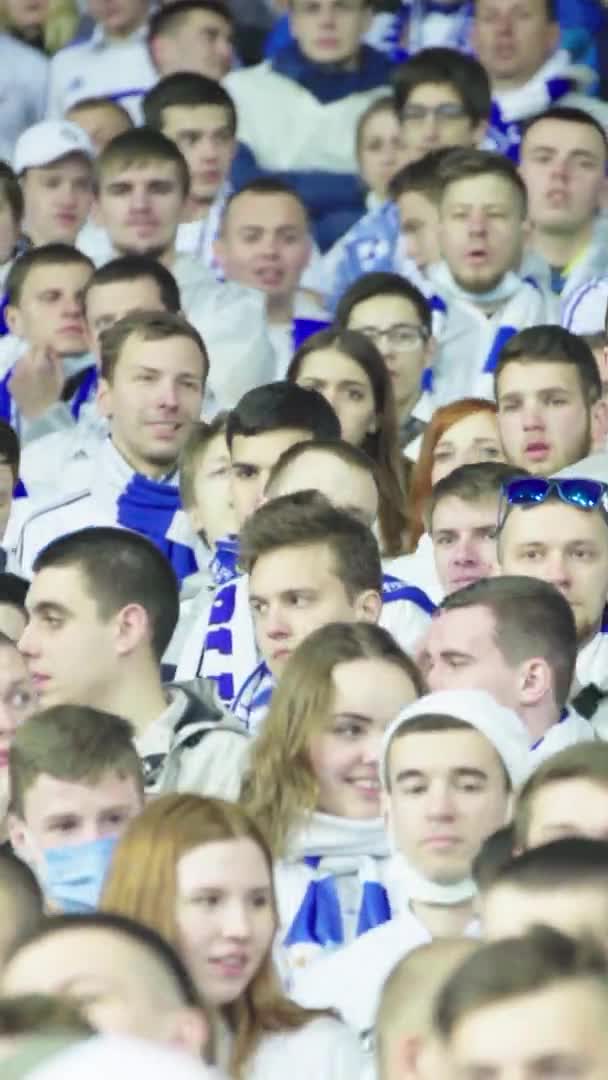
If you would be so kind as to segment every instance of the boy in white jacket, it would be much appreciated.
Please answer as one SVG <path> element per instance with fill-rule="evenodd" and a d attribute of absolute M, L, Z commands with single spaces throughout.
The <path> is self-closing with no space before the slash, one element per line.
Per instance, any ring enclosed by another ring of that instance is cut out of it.
<path fill-rule="evenodd" d="M 470 876 L 472 862 L 484 838 L 508 820 L 511 791 L 523 774 L 526 751 L 526 731 L 516 714 L 498 705 L 484 691 L 457 691 L 430 694 L 403 710 L 384 735 L 381 763 L 381 778 L 385 792 L 387 822 L 395 853 L 393 887 L 388 889 L 392 906 L 399 913 L 390 921 L 367 932 L 356 941 L 303 972 L 294 987 L 294 998 L 306 1006 L 335 1007 L 360 1033 L 372 1028 L 382 985 L 395 962 L 416 947 L 429 942 L 434 936 L 477 936 L 474 904 L 475 886 Z M 366 979 L 355 976 L 364 970 Z"/>

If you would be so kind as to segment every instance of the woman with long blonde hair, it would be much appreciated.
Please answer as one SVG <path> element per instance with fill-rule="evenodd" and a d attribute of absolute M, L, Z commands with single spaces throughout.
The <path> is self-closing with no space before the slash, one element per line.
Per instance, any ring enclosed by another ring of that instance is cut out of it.
<path fill-rule="evenodd" d="M 389 850 L 381 814 L 378 764 L 381 741 L 385 729 L 403 707 L 425 692 L 419 671 L 386 630 L 364 622 L 349 624 L 330 624 L 311 634 L 288 660 L 272 699 L 271 707 L 253 747 L 250 770 L 244 780 L 240 800 L 265 833 L 274 857 L 280 931 L 277 942 L 278 958 L 290 973 L 325 950 L 336 948 L 391 917 L 382 879 Z"/>
<path fill-rule="evenodd" d="M 172 794 L 155 799 L 134 819 L 116 848 L 100 909 L 128 916 L 157 931 L 179 951 L 201 996 L 217 1012 L 216 1051 L 219 1064 L 238 1080 L 283 1080 L 287 1066 L 291 1080 L 354 1080 L 363 1065 L 357 1040 L 343 1024 L 328 1013 L 304 1010 L 284 996 L 272 964 L 272 946 L 278 924 L 272 874 L 272 855 L 259 829 L 245 812 L 235 804 L 191 794 Z"/>

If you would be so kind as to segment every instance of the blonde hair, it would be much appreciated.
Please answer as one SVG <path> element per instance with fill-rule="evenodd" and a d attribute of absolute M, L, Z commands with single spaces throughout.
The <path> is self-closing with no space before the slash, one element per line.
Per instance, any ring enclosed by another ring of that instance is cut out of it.
<path fill-rule="evenodd" d="M 130 917 L 155 930 L 180 952 L 181 947 L 175 913 L 177 896 L 177 864 L 182 856 L 200 845 L 246 838 L 252 840 L 262 853 L 272 882 L 272 856 L 257 826 L 239 806 L 217 799 L 190 794 L 171 794 L 154 799 L 131 823 L 118 844 L 104 888 L 100 910 Z M 270 949 L 241 998 L 220 1010 L 234 1035 L 230 1066 L 230 1073 L 237 1077 L 265 1033 L 299 1029 L 317 1016 L 328 1014 L 305 1010 L 284 996 L 277 978 Z M 273 910 L 276 925 L 276 902 L 273 895 Z"/>
<path fill-rule="evenodd" d="M 80 14 L 76 0 L 49 0 L 48 14 L 41 27 L 45 52 L 51 55 L 72 41 L 77 31 L 80 21 Z M 3 3 L 0 9 L 0 30 L 10 33 L 18 29 L 11 20 L 6 10 L 6 5 Z"/>
<path fill-rule="evenodd" d="M 275 858 L 285 854 L 290 830 L 302 814 L 310 814 L 316 809 L 319 791 L 310 758 L 310 738 L 323 730 L 329 717 L 335 692 L 332 680 L 333 669 L 340 663 L 365 658 L 380 658 L 396 664 L 409 678 L 419 696 L 424 693 L 423 680 L 414 663 L 400 648 L 389 633 L 377 625 L 360 622 L 349 624 L 335 623 L 324 626 L 307 637 L 289 660 L 273 695 L 271 707 L 260 734 L 253 744 L 250 768 L 243 782 L 241 803 L 263 830 Z"/>

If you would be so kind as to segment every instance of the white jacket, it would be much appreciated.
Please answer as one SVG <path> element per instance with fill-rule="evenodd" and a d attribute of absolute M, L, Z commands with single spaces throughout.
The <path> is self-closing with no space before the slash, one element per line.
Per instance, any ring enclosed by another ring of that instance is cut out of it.
<path fill-rule="evenodd" d="M 263 1037 L 251 1059 L 246 1063 L 242 1071 L 242 1080 L 328 1080 L 359 1080 L 365 1066 L 365 1057 L 354 1034 L 339 1020 L 329 1016 L 311 1019 L 309 1023 L 299 1029 L 268 1034 Z M 227 1066 L 225 1051 L 220 1045 L 219 1057 L 223 1068 Z"/>
<path fill-rule="evenodd" d="M 356 129 L 359 118 L 372 101 L 388 92 L 386 86 L 350 95 L 325 105 L 291 79 L 273 70 L 269 61 L 231 72 L 223 83 L 235 102 L 238 118 L 237 137 L 250 147 L 261 167 L 278 171 L 295 170 L 321 170 L 336 173 L 358 173 L 356 155 Z"/>
<path fill-rule="evenodd" d="M 108 40 L 102 26 L 98 24 L 88 40 L 69 45 L 59 51 L 51 60 L 47 115 L 48 119 L 62 119 L 67 109 L 83 98 L 110 96 L 126 108 L 137 123 L 141 122 L 141 98 L 158 81 L 158 74 L 153 66 L 146 42 L 146 26 L 142 27 L 125 40 L 120 42 Z"/>
<path fill-rule="evenodd" d="M 86 486 L 80 490 L 62 491 L 53 498 L 29 500 L 25 518 L 19 507 L 19 515 L 11 513 L 4 542 L 9 555 L 8 569 L 31 579 L 33 564 L 38 553 L 56 538 L 83 528 L 95 526 L 118 526 L 118 499 L 133 477 L 134 472 L 107 437 L 91 459 L 91 476 Z M 183 511 L 177 511 L 167 536 L 193 548 L 197 558 L 204 558 L 204 549 L 200 540 L 195 539 Z"/>
<path fill-rule="evenodd" d="M 431 935 L 427 929 L 408 909 L 398 916 L 370 931 L 335 953 L 323 957 L 302 971 L 295 977 L 291 996 L 300 1004 L 310 1008 L 335 1008 L 345 1021 L 361 1035 L 372 1029 L 383 986 L 394 966 L 410 951 L 431 941 Z"/>

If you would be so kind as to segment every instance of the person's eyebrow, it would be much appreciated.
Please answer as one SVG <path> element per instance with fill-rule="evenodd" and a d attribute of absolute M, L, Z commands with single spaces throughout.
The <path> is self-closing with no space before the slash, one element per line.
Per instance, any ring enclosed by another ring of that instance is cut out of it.
<path fill-rule="evenodd" d="M 402 769 L 396 774 L 395 783 L 402 783 L 411 780 L 423 780 L 427 778 L 427 775 L 421 770 L 409 768 L 411 769 Z"/>
<path fill-rule="evenodd" d="M 68 608 L 56 601 L 42 601 L 35 603 L 31 608 L 26 602 L 26 608 L 29 614 L 52 615 L 69 615 L 70 612 Z"/>
<path fill-rule="evenodd" d="M 488 776 L 487 772 L 479 768 L 470 766 L 461 766 L 450 770 L 450 774 L 454 776 L 458 779 L 466 779 L 468 778 L 482 780 L 487 780 Z"/>
<path fill-rule="evenodd" d="M 333 720 L 346 720 L 359 722 L 371 727 L 372 721 L 370 717 L 356 712 L 347 710 L 343 711 L 339 711 L 333 714 Z"/>

